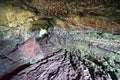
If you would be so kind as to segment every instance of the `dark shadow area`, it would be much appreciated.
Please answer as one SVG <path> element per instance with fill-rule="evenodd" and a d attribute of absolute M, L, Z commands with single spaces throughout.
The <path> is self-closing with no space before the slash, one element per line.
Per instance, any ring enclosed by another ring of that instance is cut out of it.
<path fill-rule="evenodd" d="M 16 75 L 18 74 L 16 73 L 18 73 L 26 68 L 30 66 L 30 63 L 28 63 L 26 64 L 22 66 L 21 66 L 10 73 L 7 74 L 3 76 L 0 80 L 11 80 L 12 77 Z"/>

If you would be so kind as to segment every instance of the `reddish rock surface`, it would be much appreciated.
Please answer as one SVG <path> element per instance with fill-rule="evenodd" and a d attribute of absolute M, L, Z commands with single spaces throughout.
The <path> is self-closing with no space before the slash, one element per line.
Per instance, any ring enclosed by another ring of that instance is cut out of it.
<path fill-rule="evenodd" d="M 17 46 L 16 46 L 15 50 L 13 47 L 13 50 L 7 50 L 6 55 L 4 52 L 4 57 L 2 58 L 0 58 L 0 66 L 1 64 L 0 69 L 0 78 L 4 77 L 5 76 L 7 75 L 5 74 L 9 74 L 15 71 L 21 67 L 29 63 L 29 60 L 33 57 L 31 56 L 35 55 L 36 42 L 35 39 L 30 39 L 28 40 L 22 44 Z M 8 44 L 9 46 L 10 41 Z"/>
<path fill-rule="evenodd" d="M 26 57 L 28 59 L 30 59 L 34 54 L 35 56 L 35 51 L 36 43 L 35 39 L 28 39 L 23 45 L 19 45 L 18 48 L 19 53 Z"/>

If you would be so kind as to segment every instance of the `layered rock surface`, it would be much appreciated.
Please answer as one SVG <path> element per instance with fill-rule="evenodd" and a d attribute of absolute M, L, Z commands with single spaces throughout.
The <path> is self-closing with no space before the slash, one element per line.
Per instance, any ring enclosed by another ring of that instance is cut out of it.
<path fill-rule="evenodd" d="M 0 3 L 0 43 L 0 80 L 119 80 L 120 78 L 120 34 L 119 29 L 120 31 L 119 18 L 119 1 L 107 0 L 89 0 L 85 1 L 81 0 L 60 0 L 56 1 L 52 0 L 51 1 L 47 0 L 5 0 L 1 0 Z M 41 29 L 45 29 L 50 32 L 41 38 L 38 36 Z M 52 26 L 55 29 L 49 30 L 48 28 Z M 32 36 L 31 33 L 34 33 L 36 36 Z M 34 24 L 40 28 L 35 28 Z M 33 32 L 31 29 L 34 29 Z M 38 39 L 36 37 L 37 35 Z"/>
<path fill-rule="evenodd" d="M 119 73 L 120 73 L 119 69 L 120 65 L 119 66 L 120 61 L 119 58 L 120 52 L 119 54 L 120 47 L 120 43 L 119 39 L 114 38 L 115 36 L 119 37 L 119 35 L 113 35 L 113 37 L 111 40 L 105 35 L 109 35 L 111 34 L 104 33 L 100 35 L 98 33 L 86 31 L 72 30 L 54 29 L 53 33 L 51 33 L 51 35 L 50 39 L 48 39 L 44 38 L 44 39 L 40 41 L 36 41 L 35 39 L 31 39 L 27 40 L 24 44 L 20 45 L 18 45 L 18 49 L 17 49 L 9 54 L 5 58 L 1 59 L 3 63 L 4 62 L 9 65 L 3 65 L 4 69 L 2 70 L 7 69 L 11 71 L 5 71 L 9 74 L 2 77 L 3 80 L 30 80 L 28 79 L 37 80 L 68 80 L 105 80 L 119 80 Z M 12 70 L 11 69 L 13 68 L 9 67 L 17 64 L 13 63 L 12 65 L 7 62 L 5 62 L 6 59 L 11 57 L 15 55 L 19 55 L 22 57 L 17 57 L 17 59 L 12 58 L 12 61 L 17 62 L 19 62 L 23 61 L 23 62 L 18 64 L 20 64 L 20 66 L 15 66 L 18 67 Z M 20 68 L 20 67 L 24 67 L 17 72 L 15 71 Z M 9 77 L 10 74 L 14 74 L 10 76 Z M 89 36 L 94 36 L 95 37 L 91 37 Z M 101 39 L 101 35 L 103 36 Z M 47 39 L 47 44 L 46 42 Z"/>

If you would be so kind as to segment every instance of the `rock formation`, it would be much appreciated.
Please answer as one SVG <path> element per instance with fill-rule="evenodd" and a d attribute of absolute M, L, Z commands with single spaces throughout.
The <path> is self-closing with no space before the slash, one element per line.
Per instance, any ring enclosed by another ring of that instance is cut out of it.
<path fill-rule="evenodd" d="M 0 3 L 0 80 L 119 80 L 120 78 L 120 31 L 119 33 L 120 27 L 120 10 L 119 6 L 120 2 L 118 0 L 112 1 L 114 0 L 56 0 L 1 0 Z M 42 34 L 41 30 L 46 30 L 45 34 L 42 36 L 39 35 Z"/>

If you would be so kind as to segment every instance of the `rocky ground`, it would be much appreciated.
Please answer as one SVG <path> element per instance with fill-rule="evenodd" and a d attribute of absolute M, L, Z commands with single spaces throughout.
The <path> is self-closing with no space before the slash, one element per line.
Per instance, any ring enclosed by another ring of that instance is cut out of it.
<path fill-rule="evenodd" d="M 77 0 L 73 1 L 74 0 L 57 0 L 59 1 L 51 0 L 52 1 L 46 0 L 1 0 L 0 3 L 0 61 L 0 80 L 119 80 L 120 78 L 120 34 L 119 29 L 120 31 L 119 1 L 107 0 L 89 0 L 85 1 L 81 0 L 81 1 Z M 40 34 L 43 29 L 48 32 L 40 38 Z"/>
<path fill-rule="evenodd" d="M 111 35 L 112 34 L 107 33 L 103 33 L 99 35 L 99 33 L 92 32 L 86 31 L 72 30 L 54 29 L 54 30 L 50 38 L 51 39 L 48 39 L 44 38 L 44 39 L 40 41 L 36 41 L 35 39 L 30 39 L 26 41 L 26 42 L 22 44 L 17 46 L 17 49 L 16 49 L 5 56 L 1 58 L 1 64 L 2 64 L 1 68 L 3 77 L 0 78 L 3 80 L 30 80 L 28 79 L 37 80 L 119 80 L 120 76 L 120 69 L 119 71 L 120 65 L 120 59 L 119 61 L 120 53 L 120 43 L 119 38 L 120 40 L 120 35 L 112 35 L 112 37 L 107 37 Z M 14 69 L 10 68 L 14 66 Z M 114 38 L 117 37 L 118 39 Z M 7 75 L 4 74 L 7 73 Z"/>

